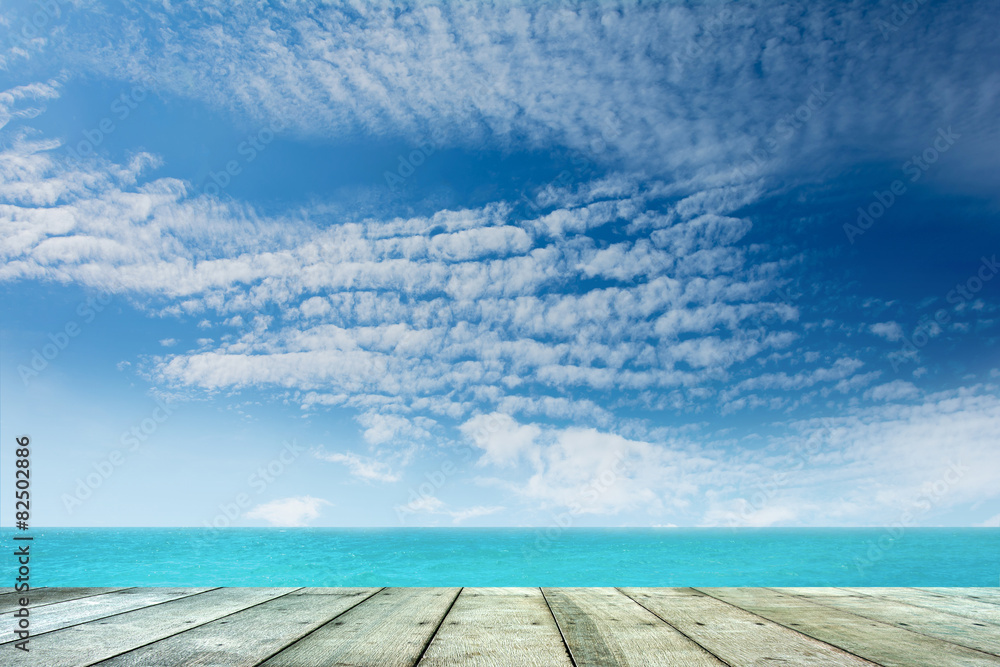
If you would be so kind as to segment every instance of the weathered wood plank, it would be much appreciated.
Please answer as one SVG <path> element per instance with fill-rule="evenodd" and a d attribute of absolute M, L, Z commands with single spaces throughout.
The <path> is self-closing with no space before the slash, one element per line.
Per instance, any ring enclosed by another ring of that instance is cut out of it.
<path fill-rule="evenodd" d="M 382 667 L 410 667 L 415 664 L 460 592 L 460 588 L 388 588 L 381 591 L 278 653 L 262 664 L 267 667 L 298 667 L 336 665 L 378 665 Z"/>
<path fill-rule="evenodd" d="M 31 635 L 38 635 L 74 625 L 158 604 L 211 590 L 211 588 L 132 588 L 125 590 L 49 604 L 30 611 Z M 0 636 L 0 644 L 14 640 L 13 628 L 4 628 Z"/>
<path fill-rule="evenodd" d="M 924 609 L 889 599 L 853 594 L 839 589 L 819 588 L 773 588 L 778 592 L 799 597 L 873 620 L 878 621 L 988 653 L 1000 658 L 1000 628 L 934 609 Z"/>
<path fill-rule="evenodd" d="M 621 588 L 622 592 L 638 602 L 687 636 L 730 665 L 760 665 L 776 663 L 804 666 L 810 665 L 871 667 L 872 663 L 839 649 L 689 588 Z"/>
<path fill-rule="evenodd" d="M 719 666 L 724 664 L 705 649 L 689 639 L 615 588 L 542 588 L 543 592 L 554 615 L 575 663 L 578 667 L 620 665 L 653 666 Z"/>
<path fill-rule="evenodd" d="M 963 598 L 970 598 L 980 601 L 993 604 L 1000 604 L 1000 589 L 995 588 L 975 587 L 956 588 L 944 587 L 922 587 L 917 589 L 945 595 Z"/>
<path fill-rule="evenodd" d="M 330 595 L 341 596 L 350 595 L 357 596 L 364 595 L 381 590 L 381 587 L 305 587 L 288 594 L 292 596 L 307 595 Z"/>
<path fill-rule="evenodd" d="M 26 593 L 19 593 L 0 597 L 0 614 L 7 613 L 20 607 L 19 601 L 20 597 L 28 597 L 30 608 L 91 596 L 127 590 L 129 587 L 106 587 L 82 588 L 46 588 L 32 589 Z"/>
<path fill-rule="evenodd" d="M 978 651 L 873 620 L 794 596 L 759 588 L 697 588 L 702 592 L 786 626 L 886 667 L 997 667 L 997 658 Z"/>
<path fill-rule="evenodd" d="M 893 600 L 928 609 L 935 609 L 983 622 L 1000 625 L 1000 606 L 965 597 L 948 596 L 912 588 L 847 588 L 843 589 L 852 593 Z"/>
<path fill-rule="evenodd" d="M 379 588 L 330 589 L 319 595 L 289 594 L 147 645 L 99 663 L 103 667 L 146 667 L 156 665 L 188 665 L 228 667 L 252 667 L 378 592 Z"/>
<path fill-rule="evenodd" d="M 436 667 L 452 665 L 486 666 L 497 667 L 508 665 L 548 667 L 573 666 L 557 626 L 539 588 L 464 588 L 419 663 L 420 667 Z"/>
<path fill-rule="evenodd" d="M 295 589 L 287 588 L 221 588 L 106 618 L 84 623 L 30 638 L 30 653 L 13 650 L 5 651 L 4 667 L 80 667 L 92 664 L 283 595 Z"/>

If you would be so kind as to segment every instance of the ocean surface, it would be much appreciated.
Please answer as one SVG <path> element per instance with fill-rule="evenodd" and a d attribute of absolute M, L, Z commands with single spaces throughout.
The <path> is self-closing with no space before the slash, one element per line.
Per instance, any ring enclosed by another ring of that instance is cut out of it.
<path fill-rule="evenodd" d="M 884 529 L 563 529 L 547 528 L 237 529 L 220 530 L 187 528 L 37 529 L 21 534 L 31 535 L 31 579 L 32 586 L 671 586 L 996 586 L 1000 583 L 1000 529 L 909 528 L 901 532 Z M 2 530 L 4 550 L 12 553 L 14 530 Z"/>

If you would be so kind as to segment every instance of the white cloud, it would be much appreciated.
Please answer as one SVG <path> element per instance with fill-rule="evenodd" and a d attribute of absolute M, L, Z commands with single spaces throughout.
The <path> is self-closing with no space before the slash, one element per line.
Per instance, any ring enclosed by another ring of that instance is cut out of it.
<path fill-rule="evenodd" d="M 535 426 L 532 439 L 506 452 L 505 463 L 514 456 L 532 469 L 529 477 L 509 472 L 510 467 L 494 465 L 490 482 L 529 507 L 580 514 L 613 515 L 636 510 L 658 524 L 665 518 L 681 525 L 888 525 L 909 512 L 913 525 L 933 525 L 934 517 L 946 515 L 951 509 L 1000 495 L 1000 455 L 995 446 L 995 433 L 1000 431 L 1000 403 L 990 386 L 928 395 L 914 405 L 909 391 L 902 394 L 898 403 L 886 395 L 884 404 L 853 409 L 839 417 L 787 423 L 789 435 L 765 437 L 758 447 L 734 448 L 731 443 L 678 436 L 657 442 L 632 439 L 615 433 L 574 427 L 558 428 L 498 419 L 494 437 L 523 432 L 526 426 Z M 474 432 L 471 421 L 462 426 L 467 438 Z"/>
<path fill-rule="evenodd" d="M 167 347 L 172 347 L 176 345 L 179 341 L 174 338 L 166 338 L 159 341 L 160 345 Z"/>
<path fill-rule="evenodd" d="M 483 144 L 569 147 L 601 165 L 622 161 L 632 170 L 673 172 L 672 183 L 696 178 L 721 191 L 736 178 L 751 180 L 772 170 L 808 167 L 819 151 L 825 164 L 847 158 L 825 149 L 849 141 L 879 155 L 894 155 L 915 136 L 931 135 L 954 108 L 966 109 L 964 125 L 990 128 L 992 83 L 989 59 L 956 49 L 957 38 L 986 45 L 992 34 L 991 22 L 969 20 L 976 13 L 941 10 L 920 14 L 890 39 L 857 39 L 856 30 L 871 30 L 874 13 L 851 5 L 819 8 L 805 17 L 795 3 L 771 3 L 764 7 L 735 7 L 724 22 L 713 5 L 632 5 L 573 10 L 559 5 L 418 5 L 394 11 L 356 6 L 250 7 L 212 3 L 211 9 L 187 17 L 183 11 L 149 9 L 150 23 L 164 28 L 144 31 L 91 17 L 83 35 L 71 32 L 48 50 L 49 58 L 73 68 L 145 84 L 162 94 L 195 99 L 266 125 L 276 122 L 305 137 L 402 136 L 417 144 L 479 148 Z M 787 120 L 806 103 L 814 104 L 804 129 Z M 615 179 L 603 179 L 597 192 L 628 193 Z M 914 106 L 900 90 L 923 96 L 927 103 Z M 940 28 L 929 35 L 916 24 L 932 21 Z M 712 26 L 713 46 L 703 48 L 706 26 Z M 728 178 L 721 177 L 714 165 L 728 165 Z M 752 162 L 751 151 L 764 152 L 766 159 Z M 849 62 L 864 62 L 862 70 L 843 67 Z M 179 49 L 177 34 L 188 38 Z"/>
<path fill-rule="evenodd" d="M 387 463 L 368 457 L 363 457 L 353 453 L 329 453 L 321 451 L 315 453 L 316 457 L 322 460 L 347 466 L 350 472 L 354 476 L 367 481 L 394 482 L 400 480 L 400 474 L 393 471 Z"/>
<path fill-rule="evenodd" d="M 886 322 L 882 322 L 871 325 L 869 328 L 872 333 L 885 339 L 891 342 L 900 341 L 903 337 L 903 331 L 901 326 L 897 322 L 891 321 Z"/>
<path fill-rule="evenodd" d="M 514 419 L 500 412 L 473 417 L 460 426 L 460 431 L 478 447 L 485 452 L 479 461 L 479 465 L 491 464 L 501 466 L 509 466 L 518 462 L 523 455 L 533 450 L 535 441 L 541 434 L 540 428 L 533 425 L 522 426 L 516 423 Z"/>
<path fill-rule="evenodd" d="M 398 443 L 403 439 L 407 440 L 424 439 L 430 437 L 430 433 L 425 427 L 432 427 L 436 423 L 432 420 L 422 417 L 413 420 L 397 415 L 367 412 L 357 417 L 358 422 L 366 428 L 363 434 L 364 439 L 372 445 L 380 445 L 388 443 Z M 418 422 L 424 426 L 419 426 Z"/>
<path fill-rule="evenodd" d="M 421 495 L 403 506 L 399 506 L 395 508 L 398 516 L 402 519 L 406 516 L 413 514 L 446 515 L 452 519 L 452 523 L 457 524 L 467 520 L 496 513 L 505 510 L 503 506 L 476 506 L 455 510 L 449 509 L 448 505 L 435 496 Z"/>
<path fill-rule="evenodd" d="M 501 506 L 475 506 L 464 509 L 450 511 L 448 514 L 452 517 L 453 523 L 457 524 L 467 520 L 496 513 L 504 510 L 505 508 Z"/>
<path fill-rule="evenodd" d="M 246 514 L 246 518 L 263 520 L 273 526 L 290 527 L 302 527 L 319 517 L 322 507 L 332 505 L 329 501 L 309 496 L 301 496 L 278 499 L 252 507 Z"/>
<path fill-rule="evenodd" d="M 124 163 L 69 161 L 56 141 L 26 127 L 60 91 L 56 80 L 0 92 L 0 280 L 76 284 L 126 295 L 151 315 L 186 318 L 213 332 L 190 350 L 176 342 L 142 369 L 172 391 L 262 388 L 284 392 L 305 407 L 340 406 L 356 411 L 366 441 L 375 448 L 430 440 L 449 418 L 483 451 L 480 468 L 496 468 L 506 489 L 532 503 L 606 515 L 632 509 L 718 522 L 728 516 L 753 525 L 890 517 L 937 480 L 949 451 L 972 465 L 939 505 L 995 492 L 995 456 L 986 444 L 997 429 L 993 387 L 925 396 L 911 382 L 893 381 L 862 391 L 881 376 L 841 346 L 810 350 L 808 310 L 775 298 L 795 260 L 759 243 L 746 207 L 763 201 L 769 174 L 784 175 L 789 184 L 819 163 L 831 172 L 857 152 L 830 150 L 849 141 L 874 162 L 909 153 L 913 137 L 933 134 L 954 109 L 964 109 L 963 132 L 993 126 L 996 115 L 992 61 L 955 46 L 992 39 L 993 26 L 941 9 L 919 18 L 962 30 L 901 30 L 890 42 L 854 39 L 851 26 L 870 26 L 870 15 L 845 4 L 823 20 L 804 20 L 794 4 L 735 9 L 716 37 L 725 46 L 687 57 L 715 10 L 707 6 L 649 5 L 577 11 L 555 6 L 430 5 L 389 12 L 370 7 L 251 8 L 211 2 L 192 25 L 183 11 L 149 9 L 154 31 L 93 16 L 79 35 L 71 22 L 61 40 L 32 45 L 31 53 L 69 70 L 145 85 L 166 99 L 206 102 L 242 123 L 281 123 L 299 141 L 368 137 L 459 149 L 568 150 L 589 166 L 586 177 L 528 186 L 529 210 L 512 201 L 406 217 L 332 214 L 329 202 L 267 215 L 242 202 L 196 194 L 182 179 L 146 177 L 160 158 L 140 151 Z M 669 422 L 704 409 L 788 411 L 810 403 L 830 420 L 770 425 L 799 432 L 741 442 L 647 437 L 653 429 L 622 417 L 639 407 Z M 789 447 L 800 438 L 820 440 L 826 448 L 761 506 L 743 487 L 787 468 Z M 818 86 L 832 92 L 830 100 L 758 167 L 748 158 Z M 363 480 L 396 481 L 401 462 L 345 452 L 322 455 Z M 949 164 L 995 174 L 989 142 L 967 142 Z M 496 507 L 451 510 L 435 498 L 422 509 L 462 520 Z M 869 333 L 893 342 L 903 339 L 900 324 L 888 320 L 868 326 Z M 574 428 L 529 422 L 573 419 Z M 845 327 L 832 317 L 821 324 L 828 333 Z M 796 26 L 762 40 L 773 26 Z M 971 325 L 953 321 L 956 335 Z"/>
<path fill-rule="evenodd" d="M 140 183 L 141 163 L 125 169 L 95 161 L 94 189 L 87 194 L 67 189 L 80 178 L 47 149 L 20 146 L 5 152 L 44 164 L 31 189 L 57 191 L 54 207 L 9 206 L 4 211 L 0 279 L 68 280 L 166 303 L 159 315 L 205 317 L 198 325 L 217 328 L 218 337 L 197 339 L 198 347 L 153 359 L 150 373 L 166 383 L 210 390 L 256 386 L 288 387 L 326 395 L 325 401 L 379 400 L 396 414 L 363 424 L 370 444 L 428 437 L 427 426 L 398 421 L 417 400 L 436 405 L 444 414 L 466 416 L 475 404 L 550 411 L 569 409 L 558 393 L 573 386 L 631 391 L 715 382 L 759 353 L 789 346 L 798 336 L 779 327 L 796 323 L 798 312 L 786 304 L 761 300 L 779 283 L 775 267 L 747 265 L 738 241 L 749 223 L 703 213 L 689 224 L 684 214 L 675 214 L 673 250 L 654 252 L 641 237 L 598 251 L 594 240 L 577 232 L 552 239 L 535 234 L 540 227 L 512 220 L 510 205 L 501 202 L 466 211 L 441 211 L 431 216 L 318 226 L 306 214 L 294 220 L 262 216 L 245 206 L 186 195 L 184 184 L 168 179 Z M 680 269 L 676 276 L 662 275 L 664 252 L 682 265 L 691 249 L 706 253 L 695 273 Z M 621 283 L 580 290 L 578 280 L 596 272 Z M 618 275 L 602 256 L 619 252 L 630 271 Z M 645 200 L 632 194 L 620 204 L 639 216 Z M 520 388 L 540 383 L 548 392 L 528 398 Z M 590 423 L 608 423 L 608 413 L 595 410 Z M 560 209 L 573 218 L 580 208 Z"/>
<path fill-rule="evenodd" d="M 873 387 L 865 392 L 865 398 L 876 401 L 894 401 L 914 398 L 920 395 L 920 392 L 915 385 L 909 382 L 901 380 L 894 380 L 894 381 Z"/>

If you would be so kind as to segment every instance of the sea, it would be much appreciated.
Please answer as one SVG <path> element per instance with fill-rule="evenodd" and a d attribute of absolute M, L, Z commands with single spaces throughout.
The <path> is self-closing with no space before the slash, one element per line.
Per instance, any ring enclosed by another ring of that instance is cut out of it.
<path fill-rule="evenodd" d="M 1000 528 L 567 528 L 527 528 L 37 528 L 24 533 L 4 528 L 2 532 L 5 553 L 13 552 L 14 536 L 30 536 L 30 561 L 31 586 L 49 586 L 899 586 L 932 587 L 1000 585 Z"/>

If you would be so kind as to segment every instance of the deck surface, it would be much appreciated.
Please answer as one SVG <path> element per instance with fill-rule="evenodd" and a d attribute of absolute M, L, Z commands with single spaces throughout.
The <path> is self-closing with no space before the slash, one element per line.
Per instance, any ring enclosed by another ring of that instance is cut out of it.
<path fill-rule="evenodd" d="M 13 615 L 22 594 L 0 591 L 0 664 L 53 667 L 104 666 L 294 667 L 339 665 L 404 666 L 480 665 L 487 666 L 753 666 L 877 665 L 907 667 L 1000 666 L 1000 590 L 989 588 L 396 588 L 44 588 L 29 593 L 31 639 L 28 654 L 14 648 Z"/>

